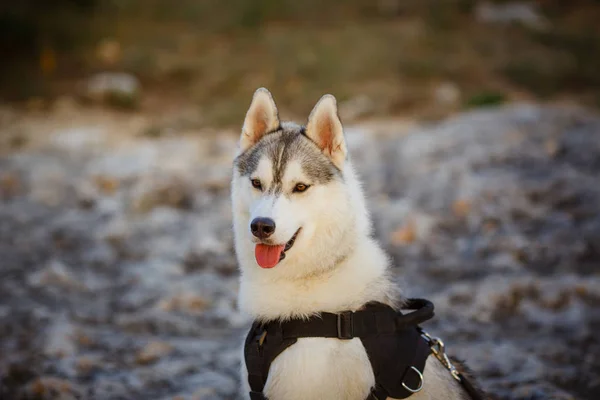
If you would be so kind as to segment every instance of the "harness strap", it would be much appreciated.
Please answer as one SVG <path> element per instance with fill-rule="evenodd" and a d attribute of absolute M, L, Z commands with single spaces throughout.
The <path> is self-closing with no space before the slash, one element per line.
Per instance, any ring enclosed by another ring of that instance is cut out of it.
<path fill-rule="evenodd" d="M 269 329 L 261 323 L 254 322 L 245 340 L 244 353 L 245 362 L 248 373 L 248 382 L 251 390 L 250 395 L 251 400 L 267 400 L 263 393 L 264 387 L 267 380 L 270 367 L 272 363 L 278 355 L 297 341 L 297 339 L 291 338 L 283 339 L 280 329 Z"/>
<path fill-rule="evenodd" d="M 392 334 L 415 326 L 432 318 L 434 314 L 433 304 L 427 300 L 421 299 L 409 299 L 403 308 L 416 311 L 406 314 L 402 314 L 387 306 L 377 303 L 368 303 L 364 309 L 354 312 L 348 311 L 337 314 L 329 313 L 322 313 L 318 316 L 307 319 L 299 319 L 287 321 L 280 323 L 283 339 L 310 337 L 317 337 L 347 339 L 382 334 Z"/>
<path fill-rule="evenodd" d="M 250 400 L 268 400 L 264 395 L 262 392 L 249 391 L 250 396 Z"/>
<path fill-rule="evenodd" d="M 426 341 L 420 335 L 417 325 L 433 317 L 433 304 L 425 299 L 408 299 L 402 308 L 415 311 L 405 314 L 401 313 L 386 305 L 379 303 L 369 303 L 361 310 L 354 312 L 343 312 L 339 314 L 323 313 L 310 318 L 285 321 L 255 322 L 246 338 L 244 354 L 247 369 L 251 400 L 267 400 L 263 392 L 267 381 L 270 367 L 276 357 L 302 337 L 319 337 L 345 339 L 360 338 L 371 361 L 376 381 L 376 385 L 368 399 L 381 400 L 391 396 L 399 399 L 409 397 L 414 389 L 419 389 L 422 384 L 422 372 L 430 351 Z"/>
<path fill-rule="evenodd" d="M 370 400 L 384 400 L 388 397 L 399 399 L 407 398 L 422 388 L 424 368 L 428 357 L 431 353 L 431 349 L 426 339 L 421 336 L 417 326 L 400 331 L 393 335 L 381 335 L 362 337 L 361 340 L 370 360 L 376 360 L 372 365 L 376 383 L 370 395 Z"/>

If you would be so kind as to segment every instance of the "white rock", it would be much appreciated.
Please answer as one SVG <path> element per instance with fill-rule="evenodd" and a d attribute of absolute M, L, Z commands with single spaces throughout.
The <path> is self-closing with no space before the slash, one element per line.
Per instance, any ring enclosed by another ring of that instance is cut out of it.
<path fill-rule="evenodd" d="M 515 2 L 496 4 L 486 1 L 478 4 L 475 10 L 476 19 L 482 22 L 497 23 L 505 24 L 509 23 L 518 22 L 535 29 L 542 29 L 548 26 L 547 20 L 540 14 L 535 5 L 529 2 Z"/>
<path fill-rule="evenodd" d="M 140 83 L 135 76 L 125 73 L 117 73 L 108 72 L 104 73 L 100 73 L 92 77 L 88 82 L 86 88 L 86 95 L 91 99 L 97 101 L 117 101 L 122 102 L 122 105 L 135 105 L 139 100 L 141 89 Z"/>
<path fill-rule="evenodd" d="M 75 331 L 72 325 L 64 315 L 54 321 L 45 335 L 47 339 L 44 349 L 44 353 L 52 357 L 59 357 L 61 358 L 71 356 L 76 352 L 76 344 L 74 343 L 75 335 Z"/>
<path fill-rule="evenodd" d="M 455 84 L 451 82 L 444 82 L 437 86 L 434 91 L 434 97 L 436 102 L 441 105 L 445 106 L 449 106 L 456 105 L 460 100 L 461 96 L 461 92 L 459 87 Z"/>

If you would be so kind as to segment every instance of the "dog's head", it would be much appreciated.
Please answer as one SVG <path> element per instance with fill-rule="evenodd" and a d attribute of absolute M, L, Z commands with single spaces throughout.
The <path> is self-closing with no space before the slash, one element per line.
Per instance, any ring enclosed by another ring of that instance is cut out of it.
<path fill-rule="evenodd" d="M 347 149 L 341 122 L 338 116 L 335 97 L 324 95 L 311 112 L 306 127 L 290 123 L 281 123 L 275 103 L 268 90 L 261 88 L 256 91 L 245 119 L 240 140 L 239 153 L 234 162 L 232 193 L 236 250 L 242 269 L 271 274 L 275 276 L 300 277 L 316 273 L 332 267 L 342 259 L 356 242 L 356 230 L 368 230 L 368 223 L 361 222 L 365 213 L 360 188 L 347 157 Z"/>

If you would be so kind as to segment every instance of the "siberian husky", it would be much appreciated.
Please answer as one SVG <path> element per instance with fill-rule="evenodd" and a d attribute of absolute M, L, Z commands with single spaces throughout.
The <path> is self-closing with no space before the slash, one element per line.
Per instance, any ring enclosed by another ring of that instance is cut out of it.
<path fill-rule="evenodd" d="M 359 181 L 350 161 L 335 98 L 330 95 L 323 96 L 311 112 L 306 126 L 280 121 L 275 103 L 268 89 L 260 88 L 255 93 L 245 119 L 233 170 L 232 190 L 235 248 L 241 272 L 239 299 L 239 307 L 257 320 L 268 321 L 310 316 L 322 312 L 338 313 L 347 310 L 360 310 L 367 302 L 375 301 L 395 306 L 403 300 L 390 278 L 388 257 L 372 236 L 371 223 Z M 276 358 L 271 366 L 264 392 L 269 400 L 365 400 L 375 380 L 367 354 L 359 339 L 303 338 Z M 468 399 L 467 394 L 440 363 L 430 357 L 424 372 L 424 388 L 410 398 L 416 399 Z M 248 396 L 247 373 L 242 359 L 241 378 L 244 394 Z"/>

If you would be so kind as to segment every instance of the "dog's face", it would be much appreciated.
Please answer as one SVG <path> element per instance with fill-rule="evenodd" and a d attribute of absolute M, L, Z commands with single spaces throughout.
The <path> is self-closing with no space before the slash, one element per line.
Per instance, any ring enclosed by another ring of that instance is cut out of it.
<path fill-rule="evenodd" d="M 335 99 L 331 96 L 324 96 L 315 107 L 310 116 L 306 128 L 290 123 L 280 124 L 275 104 L 267 89 L 259 89 L 255 94 L 245 120 L 240 143 L 240 153 L 234 163 L 232 194 L 234 213 L 234 226 L 237 254 L 242 267 L 273 274 L 299 277 L 314 273 L 331 266 L 345 249 L 341 243 L 353 225 L 351 194 L 345 180 L 346 149 L 341 122 L 338 117 Z"/>

